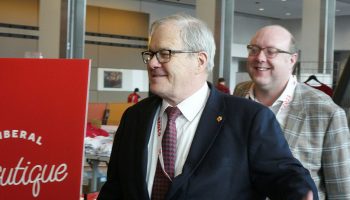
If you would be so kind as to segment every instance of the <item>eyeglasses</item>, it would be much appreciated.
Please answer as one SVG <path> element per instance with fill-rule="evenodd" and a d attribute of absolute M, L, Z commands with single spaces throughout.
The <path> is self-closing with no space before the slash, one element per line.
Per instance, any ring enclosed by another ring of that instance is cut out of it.
<path fill-rule="evenodd" d="M 272 47 L 268 47 L 262 48 L 256 45 L 247 45 L 248 52 L 249 56 L 255 56 L 259 55 L 262 50 L 267 58 L 273 58 L 277 56 L 277 54 L 282 53 L 284 53 L 292 55 L 293 53 L 276 48 Z"/>
<path fill-rule="evenodd" d="M 197 53 L 201 51 L 197 51 L 179 50 L 172 50 L 162 49 L 160 50 L 155 52 L 149 51 L 144 51 L 141 53 L 142 55 L 143 62 L 146 64 L 152 59 L 155 54 L 156 56 L 156 57 L 159 63 L 166 63 L 170 61 L 172 55 L 176 54 L 177 53 Z"/>

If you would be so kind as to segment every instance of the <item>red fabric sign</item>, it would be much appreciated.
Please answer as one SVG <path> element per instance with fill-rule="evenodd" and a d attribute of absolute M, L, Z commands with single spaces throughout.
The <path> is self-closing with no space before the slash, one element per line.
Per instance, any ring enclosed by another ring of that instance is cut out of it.
<path fill-rule="evenodd" d="M 0 200 L 24 199 L 28 200 L 32 199 L 41 200 L 78 200 L 80 196 L 83 165 L 83 146 L 86 120 L 87 100 L 90 66 L 90 60 L 66 59 L 0 59 L 0 191 Z"/>

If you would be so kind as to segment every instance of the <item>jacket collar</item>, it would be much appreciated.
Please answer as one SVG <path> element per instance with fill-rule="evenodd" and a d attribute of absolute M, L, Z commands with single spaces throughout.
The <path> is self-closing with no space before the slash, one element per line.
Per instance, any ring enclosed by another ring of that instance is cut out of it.
<path fill-rule="evenodd" d="M 174 179 L 170 189 L 167 196 L 167 199 L 171 199 L 188 180 L 201 163 L 203 159 L 213 144 L 225 119 L 224 113 L 225 107 L 223 95 L 214 88 L 212 84 L 208 83 L 210 90 L 210 94 L 207 102 L 204 109 L 200 120 L 188 155 L 181 174 Z"/>
<path fill-rule="evenodd" d="M 209 97 L 207 101 L 197 128 L 188 156 L 183 167 L 182 174 L 179 175 L 174 179 L 166 199 L 172 199 L 180 189 L 188 180 L 200 164 L 202 160 L 211 147 L 219 133 L 221 127 L 225 120 L 224 109 L 225 111 L 224 94 L 219 93 L 212 84 L 208 82 L 208 84 L 210 91 Z M 141 182 L 145 199 L 149 198 L 147 187 L 146 178 L 148 147 L 148 141 L 149 141 L 153 123 L 154 116 L 156 115 L 157 108 L 161 105 L 162 99 L 156 96 L 144 100 L 149 101 L 148 106 L 145 106 L 141 116 L 143 119 L 147 119 L 148 123 L 140 123 L 142 124 L 146 124 L 140 127 L 140 131 L 148 134 L 139 134 L 143 136 L 138 144 L 143 148 L 139 148 L 142 152 L 139 153 L 140 157 L 135 159 L 141 161 L 140 165 L 142 170 L 142 175 L 139 180 Z"/>
<path fill-rule="evenodd" d="M 290 109 L 287 118 L 286 117 L 285 127 L 282 127 L 283 132 L 285 129 L 290 130 L 300 130 L 300 128 L 296 128 L 295 126 L 297 126 L 302 127 L 306 117 L 305 104 L 304 106 L 302 94 L 303 93 L 302 84 L 300 83 L 298 83 L 295 89 L 293 99 L 290 103 Z M 297 121 L 298 121 L 298 123 L 294 123 Z"/>

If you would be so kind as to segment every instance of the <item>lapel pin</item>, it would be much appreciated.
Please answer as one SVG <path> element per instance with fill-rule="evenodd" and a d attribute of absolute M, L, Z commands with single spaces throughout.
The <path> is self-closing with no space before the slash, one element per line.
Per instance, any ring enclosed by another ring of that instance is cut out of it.
<path fill-rule="evenodd" d="M 222 120 L 222 116 L 218 116 L 216 119 L 218 123 L 219 122 Z"/>

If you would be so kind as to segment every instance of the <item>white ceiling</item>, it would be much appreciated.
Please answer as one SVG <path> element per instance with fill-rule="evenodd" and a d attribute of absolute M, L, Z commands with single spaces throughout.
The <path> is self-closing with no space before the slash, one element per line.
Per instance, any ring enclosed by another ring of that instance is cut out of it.
<path fill-rule="evenodd" d="M 274 18 L 279 19 L 294 19 L 302 17 L 302 10 L 303 0 L 234 0 L 235 4 L 235 12 L 254 15 Z M 191 7 L 195 8 L 196 0 L 140 0 L 143 1 L 148 1 L 175 5 L 182 6 Z M 350 0 L 336 0 L 336 16 L 346 15 L 350 15 Z M 263 8 L 263 11 L 259 10 L 259 8 Z"/>

